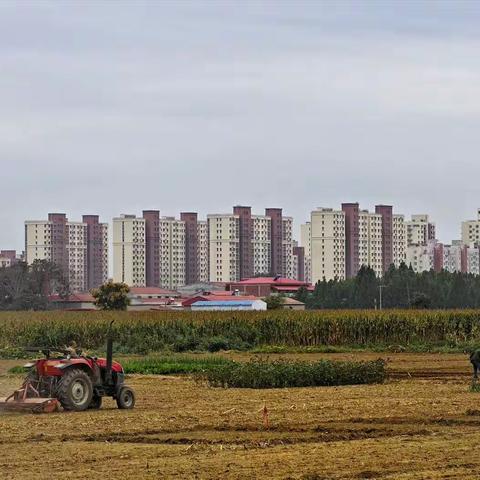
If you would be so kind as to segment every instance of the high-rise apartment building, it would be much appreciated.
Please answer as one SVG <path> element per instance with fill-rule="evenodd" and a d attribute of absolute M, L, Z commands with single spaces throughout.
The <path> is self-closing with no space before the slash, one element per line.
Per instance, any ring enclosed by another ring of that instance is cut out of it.
<path fill-rule="evenodd" d="M 451 273 L 467 273 L 475 275 L 479 275 L 480 271 L 480 253 L 478 248 L 472 243 L 468 245 L 460 240 L 454 240 L 451 245 L 447 245 L 437 244 L 441 250 L 440 264 L 435 267 L 436 271 L 441 271 L 442 269 Z"/>
<path fill-rule="evenodd" d="M 356 276 L 361 266 L 360 261 L 360 252 L 359 211 L 360 211 L 358 203 L 342 203 L 342 210 L 345 216 L 345 237 L 346 275 L 347 278 L 351 278 Z"/>
<path fill-rule="evenodd" d="M 124 214 L 119 217 L 113 219 L 113 278 L 115 282 L 123 282 L 130 286 L 141 287 L 146 286 L 146 219 L 142 218 L 138 218 L 134 215 L 128 215 Z"/>
<path fill-rule="evenodd" d="M 293 217 L 282 217 L 282 267 L 281 276 L 285 278 L 295 278 L 294 266 L 293 251 L 294 244 L 293 241 Z"/>
<path fill-rule="evenodd" d="M 466 257 L 465 261 L 466 265 L 466 272 L 473 275 L 480 275 L 480 251 L 477 246 L 471 244 L 466 247 Z"/>
<path fill-rule="evenodd" d="M 261 275 L 268 276 L 271 271 L 271 217 L 256 215 L 251 216 L 252 222 L 252 240 L 251 240 L 253 248 L 253 275 L 259 276 Z"/>
<path fill-rule="evenodd" d="M 254 273 L 254 267 L 253 236 L 253 224 L 251 212 L 251 207 L 247 206 L 233 206 L 233 214 L 239 217 L 239 258 L 240 278 L 243 279 L 252 277 Z"/>
<path fill-rule="evenodd" d="M 477 211 L 477 220 L 471 220 L 462 222 L 462 242 L 468 245 L 473 244 L 478 247 L 480 247 L 480 207 Z"/>
<path fill-rule="evenodd" d="M 271 219 L 271 272 L 274 276 L 283 274 L 284 268 L 284 255 L 283 240 L 284 236 L 283 231 L 283 214 L 281 208 L 267 208 L 265 211 L 265 215 Z"/>
<path fill-rule="evenodd" d="M 430 222 L 428 215 L 424 214 L 419 214 L 417 215 L 412 215 L 411 220 L 405 222 L 407 235 L 407 245 L 427 245 L 430 241 L 435 240 L 436 235 L 435 228 L 435 224 Z"/>
<path fill-rule="evenodd" d="M 108 225 L 98 222 L 98 216 L 92 215 L 84 215 L 81 222 L 69 222 L 65 214 L 61 213 L 50 213 L 47 220 L 26 220 L 25 225 L 25 247 L 26 263 L 31 264 L 36 260 L 47 260 L 61 267 L 68 278 L 71 291 L 76 292 L 83 292 L 100 285 L 106 281 L 108 274 Z"/>
<path fill-rule="evenodd" d="M 209 280 L 212 282 L 234 282 L 241 280 L 240 267 L 240 219 L 239 215 L 229 214 L 212 214 L 207 216 L 209 245 Z"/>
<path fill-rule="evenodd" d="M 197 221 L 197 236 L 198 240 L 197 247 L 197 255 L 198 275 L 198 279 L 194 283 L 200 282 L 204 283 L 209 281 L 209 244 L 208 221 Z"/>
<path fill-rule="evenodd" d="M 67 222 L 67 232 L 68 237 L 66 247 L 68 262 L 68 268 L 70 289 L 75 292 L 82 292 L 87 290 L 88 277 L 87 264 L 87 225 L 82 222 Z"/>
<path fill-rule="evenodd" d="M 294 242 L 293 251 L 293 274 L 291 278 L 301 281 L 305 281 L 305 250 L 303 246 L 298 246 L 297 242 Z"/>
<path fill-rule="evenodd" d="M 310 239 L 312 278 L 312 282 L 315 283 L 322 280 L 345 279 L 345 212 L 334 210 L 330 208 L 319 208 L 311 213 L 311 219 L 310 223 L 311 233 Z"/>
<path fill-rule="evenodd" d="M 346 273 L 347 278 L 355 277 L 362 266 L 369 266 L 374 270 L 377 276 L 381 276 L 385 270 L 385 263 L 384 256 L 386 255 L 389 266 L 393 261 L 393 238 L 392 207 L 380 205 L 376 207 L 376 213 L 371 213 L 366 210 L 361 210 L 358 203 L 342 203 L 342 210 L 345 215 L 345 235 Z"/>
<path fill-rule="evenodd" d="M 375 208 L 375 213 L 381 215 L 381 240 L 382 244 L 381 248 L 382 258 L 382 274 L 387 271 L 394 262 L 394 244 L 393 209 L 391 205 L 377 205 Z"/>
<path fill-rule="evenodd" d="M 82 219 L 82 223 L 86 225 L 87 279 L 87 291 L 106 283 L 108 279 L 108 234 L 109 227 L 107 223 L 100 223 L 98 215 L 83 215 Z"/>
<path fill-rule="evenodd" d="M 304 281 L 310 283 L 312 282 L 311 267 L 311 222 L 307 222 L 301 225 L 300 229 L 300 244 L 304 250 Z"/>
<path fill-rule="evenodd" d="M 233 214 L 215 215 L 208 215 L 209 263 L 210 269 L 209 273 L 210 281 L 236 281 L 240 279 L 250 278 L 255 275 L 277 275 L 291 278 L 294 270 L 293 259 L 293 241 L 292 237 L 293 221 L 291 217 L 283 217 L 281 209 L 266 209 L 265 215 L 252 215 L 250 206 L 234 206 Z"/>
<path fill-rule="evenodd" d="M 433 239 L 424 244 L 412 244 L 407 247 L 406 261 L 408 266 L 411 266 L 415 273 L 419 273 L 432 270 L 438 271 L 438 263 L 443 260 L 443 254 L 441 249 L 441 245 L 437 244 Z"/>
<path fill-rule="evenodd" d="M 358 262 L 360 266 L 367 266 L 373 269 L 377 277 L 382 276 L 384 267 L 383 261 L 382 242 L 382 214 L 372 213 L 365 210 L 361 210 L 358 215 Z"/>
<path fill-rule="evenodd" d="M 393 229 L 392 241 L 393 247 L 393 264 L 397 269 L 401 264 L 406 262 L 407 244 L 407 235 L 405 222 L 404 215 L 394 214 L 392 219 Z"/>
<path fill-rule="evenodd" d="M 171 289 L 175 289 L 186 285 L 186 259 L 185 222 L 171 217 L 162 217 L 160 220 L 160 287 Z"/>
<path fill-rule="evenodd" d="M 187 285 L 194 284 L 200 282 L 201 272 L 201 268 L 205 266 L 200 266 L 202 251 L 202 247 L 200 244 L 200 240 L 201 228 L 198 221 L 198 216 L 196 212 L 181 212 L 180 219 L 185 223 L 185 281 Z"/>
<path fill-rule="evenodd" d="M 159 210 L 143 210 L 143 216 L 145 228 L 145 282 L 147 287 L 158 287 L 160 284 L 160 214 Z"/>

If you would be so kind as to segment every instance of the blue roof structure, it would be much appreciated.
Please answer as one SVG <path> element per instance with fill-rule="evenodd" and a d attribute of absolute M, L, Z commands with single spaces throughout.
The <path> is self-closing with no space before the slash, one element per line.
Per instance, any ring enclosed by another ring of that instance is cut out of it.
<path fill-rule="evenodd" d="M 192 304 L 192 306 L 212 306 L 210 307 L 219 306 L 251 306 L 257 301 L 255 300 L 241 300 L 237 301 L 198 301 Z"/>

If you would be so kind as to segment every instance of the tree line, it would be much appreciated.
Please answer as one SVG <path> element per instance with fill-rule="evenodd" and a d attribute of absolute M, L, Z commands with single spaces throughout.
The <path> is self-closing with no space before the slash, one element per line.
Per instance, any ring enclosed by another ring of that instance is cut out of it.
<path fill-rule="evenodd" d="M 355 278 L 343 280 L 318 281 L 313 292 L 309 292 L 304 288 L 300 289 L 295 297 L 299 300 L 303 301 L 308 309 L 342 309 L 403 308 L 427 308 L 438 309 L 461 308 L 480 308 L 480 276 L 462 273 L 452 273 L 444 271 L 438 273 L 433 271 L 415 273 L 412 268 L 402 263 L 397 269 L 392 265 L 382 278 L 378 278 L 370 267 L 362 266 Z"/>
<path fill-rule="evenodd" d="M 44 260 L 35 260 L 31 265 L 21 262 L 15 264 L 9 267 L 0 268 L 0 310 L 45 310 L 50 307 L 49 300 L 49 296 L 56 293 L 62 297 L 67 297 L 70 291 L 67 277 L 59 266 L 51 262 Z"/>

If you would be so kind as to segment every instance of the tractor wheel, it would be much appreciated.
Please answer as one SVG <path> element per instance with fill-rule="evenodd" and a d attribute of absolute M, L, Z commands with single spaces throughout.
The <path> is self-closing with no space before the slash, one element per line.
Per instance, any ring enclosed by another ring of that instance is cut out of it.
<path fill-rule="evenodd" d="M 100 409 L 102 405 L 102 397 L 98 395 L 94 394 L 92 397 L 92 399 L 88 408 L 91 409 Z"/>
<path fill-rule="evenodd" d="M 57 397 L 64 409 L 74 411 L 82 411 L 87 409 L 91 403 L 93 394 L 93 388 L 91 380 L 87 373 L 80 369 L 70 369 L 65 372 L 60 381 L 57 393 Z"/>
<path fill-rule="evenodd" d="M 130 387 L 126 386 L 121 386 L 116 397 L 117 405 L 119 409 L 132 409 L 135 404 L 135 396 L 134 392 Z"/>

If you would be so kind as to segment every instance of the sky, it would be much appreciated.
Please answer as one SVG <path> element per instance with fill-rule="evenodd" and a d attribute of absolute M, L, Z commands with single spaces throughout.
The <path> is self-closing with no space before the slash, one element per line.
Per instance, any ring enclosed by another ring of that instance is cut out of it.
<path fill-rule="evenodd" d="M 107 1 L 77 1 L 65 2 L 0 0 L 0 249 L 24 249 L 24 219 L 44 219 L 49 212 L 66 212 L 70 220 L 79 220 L 82 214 L 99 214 L 104 222 L 122 213 L 140 213 L 144 209 L 159 209 L 162 215 L 177 216 L 180 211 L 198 211 L 202 218 L 208 213 L 230 213 L 233 205 L 252 205 L 254 213 L 262 214 L 265 207 L 281 207 L 300 226 L 317 206 L 339 208 L 342 202 L 359 202 L 362 208 L 373 210 L 376 204 L 393 204 L 396 214 L 428 213 L 437 225 L 438 238 L 446 243 L 460 236 L 460 221 L 475 218 L 480 202 L 480 133 L 480 3 L 471 1 L 286 1 Z"/>

